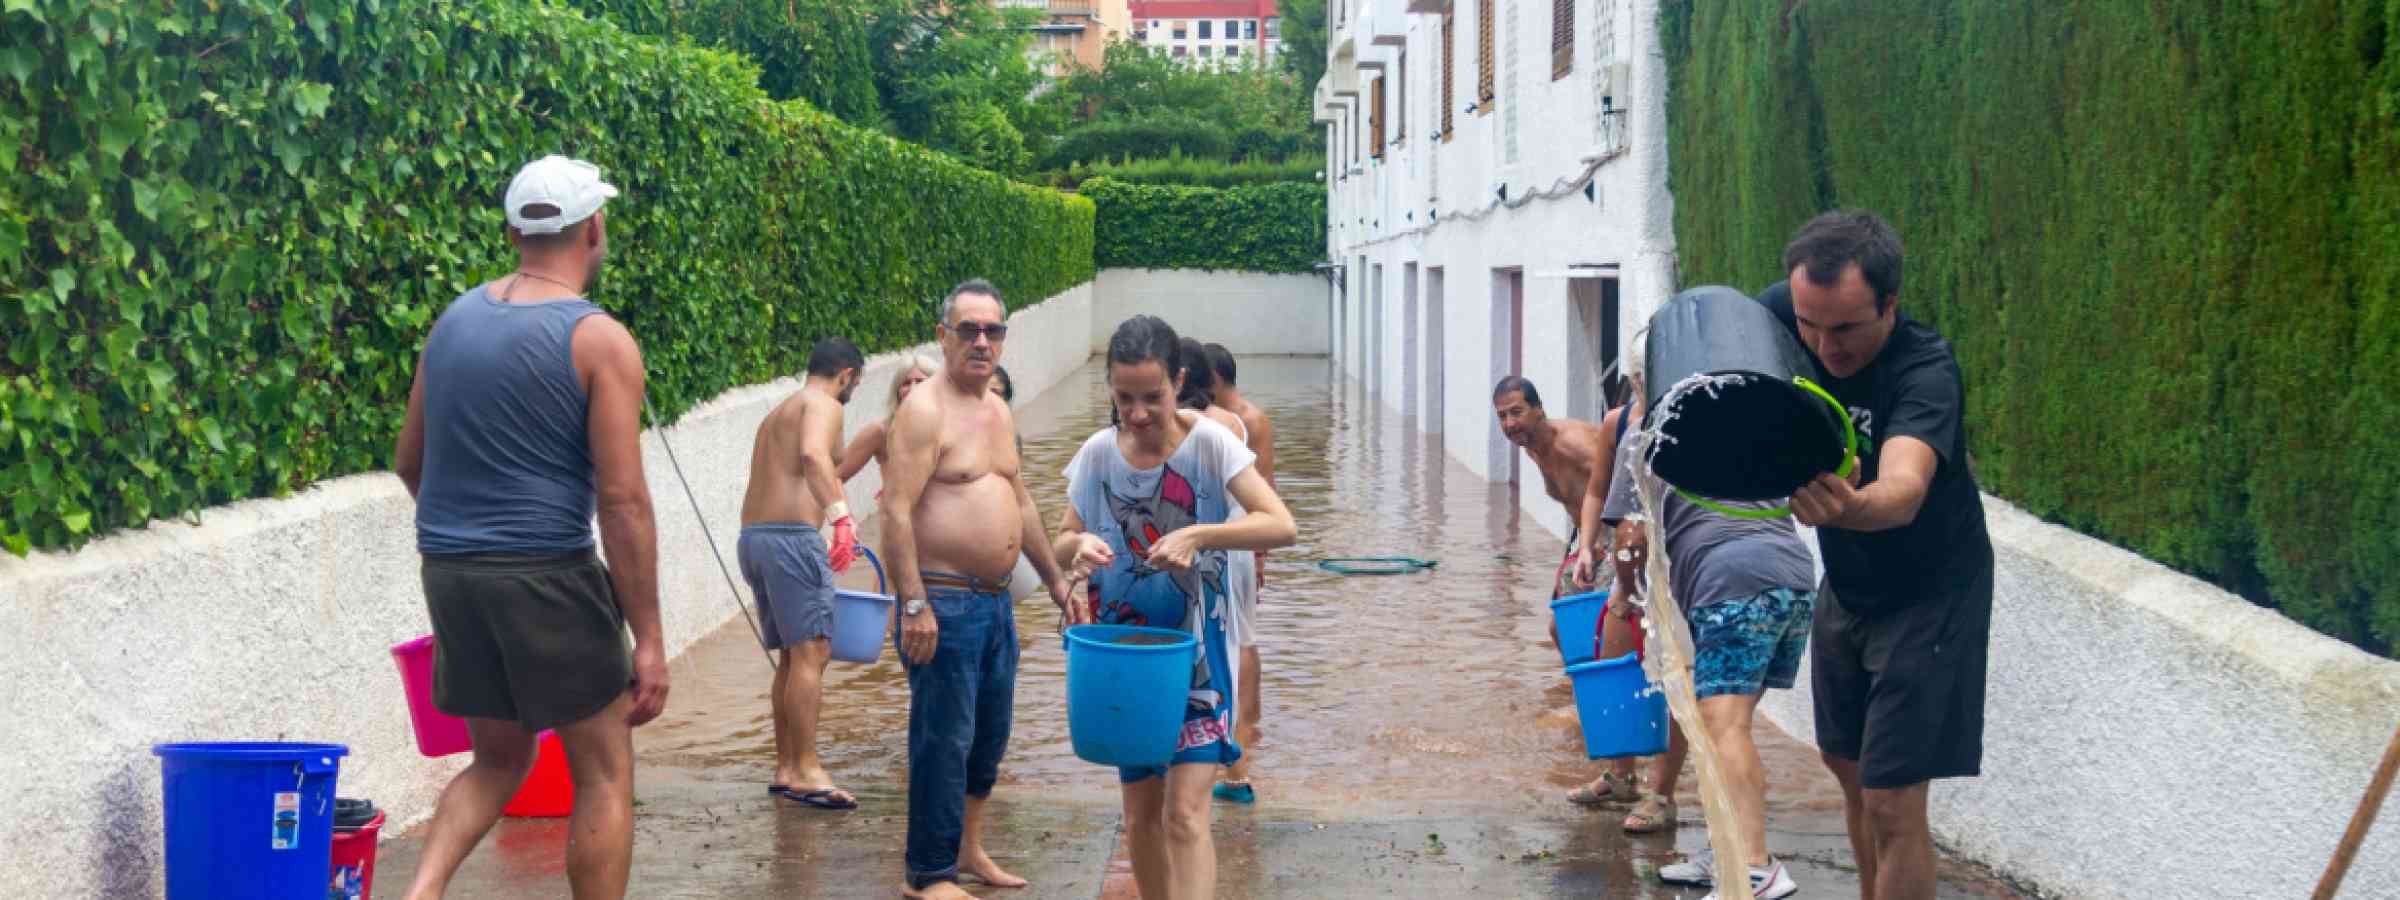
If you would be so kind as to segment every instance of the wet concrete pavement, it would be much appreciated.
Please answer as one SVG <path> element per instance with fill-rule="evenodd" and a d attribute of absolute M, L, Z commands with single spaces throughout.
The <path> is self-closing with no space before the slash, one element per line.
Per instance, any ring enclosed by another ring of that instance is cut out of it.
<path fill-rule="evenodd" d="M 1624 810 L 1587 811 L 1564 802 L 1564 791 L 1599 771 L 1583 757 L 1569 690 L 1546 636 L 1548 584 L 1562 547 L 1495 490 L 1352 388 L 1332 388 L 1324 359 L 1244 359 L 1247 393 L 1276 417 L 1282 493 L 1300 521 L 1300 545 L 1272 557 L 1261 613 L 1265 736 L 1255 753 L 1259 805 L 1216 808 L 1221 897 L 1698 897 L 1706 891 L 1669 888 L 1652 877 L 1657 866 L 1705 845 L 1692 769 L 1683 776 L 1682 826 L 1674 835 L 1627 836 L 1617 826 Z M 829 670 L 820 747 L 835 778 L 862 798 L 860 811 L 830 814 L 771 799 L 762 789 L 772 768 L 766 666 L 746 625 L 736 618 L 674 662 L 675 696 L 665 718 L 636 733 L 638 793 L 633 897 L 896 897 L 905 829 L 906 684 L 891 653 L 872 665 Z M 1114 772 L 1076 760 L 1068 746 L 1057 613 L 1040 592 L 1016 605 L 1023 651 L 1012 745 L 993 804 L 991 852 L 1034 886 L 984 896 L 1134 897 L 1121 846 Z M 1857 890 L 1836 787 L 1809 749 L 1760 722 L 1769 781 L 1769 845 L 1789 861 L 1806 897 L 1852 897 Z M 504 820 L 461 871 L 453 897 L 564 898 L 565 820 Z M 1063 464 L 1107 415 L 1098 369 L 1086 367 L 1021 410 L 1030 488 L 1052 524 L 1063 515 Z M 1441 560 L 1432 575 L 1343 578 L 1312 567 L 1322 556 L 1409 555 Z M 413 872 L 420 839 L 410 834 L 385 845 L 376 891 L 399 898 Z M 1969 866 L 1946 860 L 1942 897 L 2020 897 Z M 873 586 L 862 566 L 845 580 Z M 690 514 L 662 501 L 660 516 Z"/>

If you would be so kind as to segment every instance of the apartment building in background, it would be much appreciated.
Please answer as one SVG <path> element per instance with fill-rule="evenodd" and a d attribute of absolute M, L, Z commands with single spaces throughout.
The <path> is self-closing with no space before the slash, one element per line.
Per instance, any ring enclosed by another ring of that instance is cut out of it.
<path fill-rule="evenodd" d="M 1280 54 L 1281 18 L 1274 0 L 1137 0 L 1131 4 L 1133 40 L 1142 46 L 1191 64 L 1269 65 Z"/>
<path fill-rule="evenodd" d="M 1438 436 L 1448 454 L 1491 482 L 1515 482 L 1522 510 L 1562 537 L 1571 528 L 1559 506 L 1543 498 L 1541 478 L 1519 476 L 1522 457 L 1493 426 L 1489 392 L 1502 375 L 1521 374 L 1536 382 L 1551 415 L 1596 422 L 1624 385 L 1617 374 L 1640 324 L 1678 288 L 1667 167 L 1664 66 L 1657 44 L 1657 0 L 1327 0 L 1328 68 L 1315 90 L 1316 120 L 1326 128 L 1330 302 L 1337 369 L 1418 431 Z"/>
<path fill-rule="evenodd" d="M 999 0 L 998 6 L 1044 9 L 1047 14 L 1046 21 L 1031 27 L 1036 37 L 1029 52 L 1042 62 L 1045 73 L 1056 77 L 1070 63 L 1096 69 L 1101 66 L 1105 49 L 1110 40 L 1129 37 L 1132 32 L 1132 4 L 1127 0 Z"/>

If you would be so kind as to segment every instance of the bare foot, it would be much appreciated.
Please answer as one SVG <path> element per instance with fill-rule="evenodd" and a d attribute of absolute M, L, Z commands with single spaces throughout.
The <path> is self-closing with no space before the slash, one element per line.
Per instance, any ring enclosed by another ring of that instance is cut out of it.
<path fill-rule="evenodd" d="M 960 875 L 973 878 L 988 886 L 999 888 L 1021 888 L 1029 884 L 1026 880 L 1005 871 L 985 853 L 978 851 L 971 853 L 962 853 L 960 861 Z"/>
<path fill-rule="evenodd" d="M 912 889 L 903 883 L 902 896 L 908 900 L 979 900 L 972 895 L 967 893 L 956 883 L 945 881 L 920 889 Z"/>

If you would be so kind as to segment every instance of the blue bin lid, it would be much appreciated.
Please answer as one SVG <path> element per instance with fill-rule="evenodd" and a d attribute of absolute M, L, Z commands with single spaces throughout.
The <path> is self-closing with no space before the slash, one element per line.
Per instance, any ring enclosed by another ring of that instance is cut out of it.
<path fill-rule="evenodd" d="M 1628 653 L 1622 656 L 1604 660 L 1598 660 L 1570 665 L 1565 669 L 1565 673 L 1571 676 L 1579 672 L 1591 671 L 1628 665 L 1639 665 L 1639 656 L 1635 653 Z"/>
<path fill-rule="evenodd" d="M 1606 590 L 1598 590 L 1559 598 L 1552 601 L 1550 605 L 1554 609 L 1582 603 L 1594 598 L 1604 601 L 1608 598 L 1610 592 Z"/>
<path fill-rule="evenodd" d="M 1070 649 L 1077 644 L 1121 652 L 1144 653 L 1182 652 L 1196 647 L 1196 638 L 1188 631 L 1144 626 L 1087 624 L 1070 627 L 1065 634 Z M 1161 643 L 1124 643 L 1120 639 L 1137 635 L 1165 640 Z"/>
<path fill-rule="evenodd" d="M 323 743 L 250 742 L 226 743 L 172 743 L 153 745 L 152 752 L 157 756 L 177 759 L 240 762 L 282 762 L 345 757 L 349 752 L 347 745 Z"/>

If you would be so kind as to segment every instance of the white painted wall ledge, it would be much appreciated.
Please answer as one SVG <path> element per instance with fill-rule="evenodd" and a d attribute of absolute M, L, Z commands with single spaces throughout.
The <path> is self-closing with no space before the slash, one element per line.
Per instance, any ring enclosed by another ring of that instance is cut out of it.
<path fill-rule="evenodd" d="M 1982 777 L 1938 782 L 1930 795 L 1936 832 L 1946 847 L 2063 896 L 2093 898 L 2305 897 L 2330 856 L 2400 718 L 2400 662 L 2377 658 L 2208 584 L 2091 537 L 2040 520 L 1988 494 L 1984 506 L 1998 556 Z M 2347 896 L 2387 896 L 2379 886 L 2400 885 L 2400 835 L 2387 810 L 2383 827 L 2371 832 L 2349 874 Z M 1814 740 L 1808 674 L 1793 691 L 1771 692 L 1761 710 L 1790 734 Z"/>
<path fill-rule="evenodd" d="M 161 784 L 152 744 L 174 741 L 320 741 L 346 744 L 339 793 L 373 799 L 390 813 L 389 834 L 427 817 L 441 787 L 466 758 L 425 759 L 416 752 L 389 646 L 429 632 L 414 543 L 414 505 L 395 476 L 380 471 L 325 481 L 286 498 L 250 500 L 205 510 L 198 525 L 173 520 L 109 536 L 73 552 L 0 558 L 0 633 L 10 636 L 10 653 L 0 654 L 0 677 L 15 708 L 1 720 L 0 817 L 0 897 L 157 897 L 163 892 Z M 732 553 L 753 434 L 766 413 L 801 385 L 790 378 L 728 390 L 642 442 L 657 524 L 663 629 L 671 657 L 738 614 L 661 440 L 671 442 L 721 550 Z M 1037 395 L 1088 359 L 1093 289 L 1089 282 L 1014 314 L 1005 356 L 1022 401 Z M 908 353 L 874 356 L 845 416 L 849 433 L 885 416 L 889 387 Z M 852 509 L 871 516 L 881 474 L 872 466 L 847 486 Z"/>

